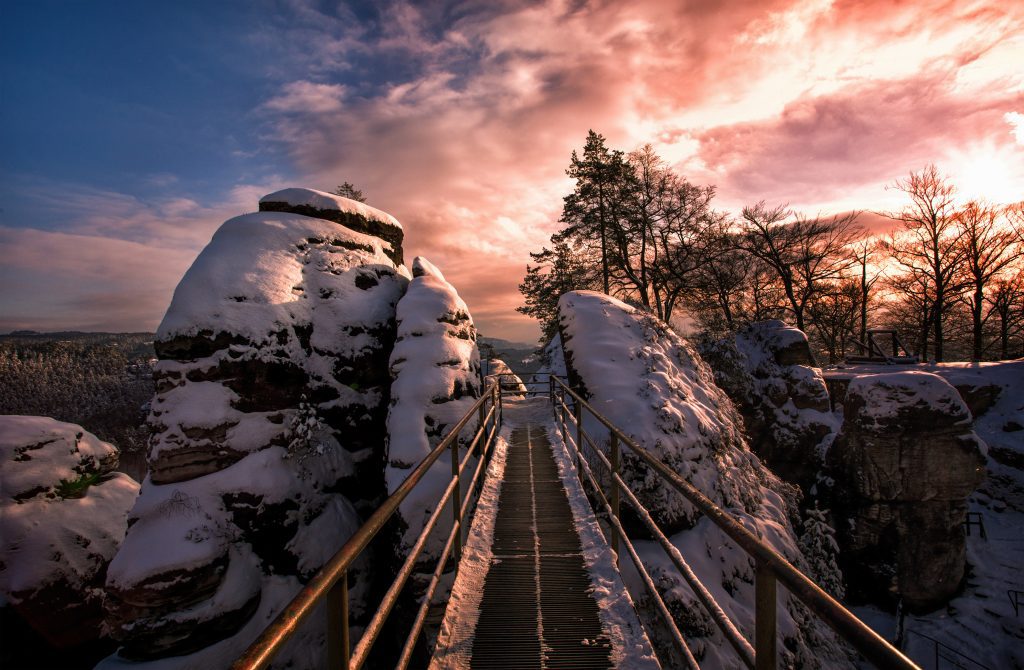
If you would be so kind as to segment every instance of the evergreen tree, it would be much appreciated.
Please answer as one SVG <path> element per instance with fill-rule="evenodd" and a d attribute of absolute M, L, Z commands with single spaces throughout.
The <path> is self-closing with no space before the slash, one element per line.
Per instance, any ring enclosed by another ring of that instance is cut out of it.
<path fill-rule="evenodd" d="M 354 185 L 346 181 L 335 189 L 333 192 L 334 194 L 360 202 L 365 203 L 366 199 L 361 190 L 356 189 Z"/>
<path fill-rule="evenodd" d="M 839 550 L 835 537 L 835 531 L 828 521 L 828 510 L 819 509 L 816 502 L 815 507 L 807 509 L 800 541 L 801 549 L 809 565 L 809 577 L 836 599 L 843 598 L 844 592 L 842 573 L 836 561 Z"/>
<path fill-rule="evenodd" d="M 552 242 L 571 241 L 578 246 L 596 243 L 600 260 L 602 288 L 605 293 L 610 293 L 610 242 L 616 228 L 620 227 L 623 207 L 621 200 L 624 187 L 630 172 L 622 152 L 608 149 L 603 136 L 590 129 L 581 158 L 574 150 L 566 174 L 576 180 L 574 192 L 564 197 L 562 220 L 566 227 L 552 238 Z"/>
<path fill-rule="evenodd" d="M 582 255 L 575 251 L 566 241 L 555 241 L 553 250 L 545 247 L 539 252 L 530 254 L 532 260 L 537 264 L 533 266 L 527 265 L 527 273 L 519 289 L 524 296 L 525 306 L 518 307 L 517 311 L 537 319 L 540 323 L 542 330 L 542 343 L 549 341 L 558 332 L 557 311 L 558 298 L 566 292 L 576 290 L 596 290 L 600 285 L 600 279 Z"/>

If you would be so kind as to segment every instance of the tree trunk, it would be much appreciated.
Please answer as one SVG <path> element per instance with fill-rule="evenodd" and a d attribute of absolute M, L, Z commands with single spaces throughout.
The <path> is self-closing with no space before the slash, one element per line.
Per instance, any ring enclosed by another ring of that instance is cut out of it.
<path fill-rule="evenodd" d="M 982 316 L 983 302 L 983 293 L 981 284 L 975 284 L 974 301 L 971 307 L 972 315 L 973 336 L 972 361 L 977 362 L 981 360 L 983 349 Z"/>

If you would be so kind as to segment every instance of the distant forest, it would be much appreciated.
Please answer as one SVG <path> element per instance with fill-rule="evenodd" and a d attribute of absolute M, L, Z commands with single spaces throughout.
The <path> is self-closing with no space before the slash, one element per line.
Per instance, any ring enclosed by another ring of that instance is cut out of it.
<path fill-rule="evenodd" d="M 737 215 L 714 209 L 715 187 L 691 183 L 671 169 L 648 145 L 627 154 L 607 147 L 603 135 L 590 131 L 582 155 L 573 152 L 567 174 L 576 181 L 574 191 L 564 197 L 560 230 L 551 236 L 551 246 L 534 253 L 520 290 L 526 302 L 518 311 L 539 319 L 545 340 L 557 332 L 557 300 L 566 290 L 599 290 L 651 311 L 662 319 L 690 324 L 698 338 L 718 338 L 757 320 L 782 319 L 806 331 L 822 362 L 836 362 L 853 350 L 853 341 L 865 342 L 867 328 L 896 328 L 905 344 L 925 360 L 991 360 L 1024 357 L 1024 201 L 1008 205 L 958 201 L 955 186 L 934 166 L 927 166 L 889 185 L 905 197 L 901 210 L 877 213 L 893 221 L 891 234 L 870 236 L 858 225 L 858 211 L 828 217 L 808 215 L 762 201 L 746 207 Z"/>
<path fill-rule="evenodd" d="M 0 414 L 40 415 L 75 423 L 128 453 L 144 453 L 149 433 L 144 424 L 154 390 L 152 377 L 153 333 L 129 333 L 121 334 L 69 332 L 44 334 L 22 331 L 0 336 Z"/>

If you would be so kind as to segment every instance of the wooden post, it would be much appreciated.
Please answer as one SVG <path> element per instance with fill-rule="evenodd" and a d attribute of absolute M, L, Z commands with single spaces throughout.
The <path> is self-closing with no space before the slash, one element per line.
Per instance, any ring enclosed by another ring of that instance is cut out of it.
<path fill-rule="evenodd" d="M 582 405 L 580 399 L 575 399 L 574 406 L 575 410 L 576 432 L 576 438 L 577 472 L 582 483 L 583 480 L 583 472 L 581 463 L 583 448 Z"/>
<path fill-rule="evenodd" d="M 612 430 L 611 434 L 610 451 L 611 473 L 611 502 L 612 512 L 615 519 L 619 519 L 620 515 L 620 491 L 615 476 L 620 474 L 620 448 L 618 434 Z M 616 568 L 619 566 L 619 536 L 614 523 L 611 532 L 611 547 L 615 555 Z"/>
<path fill-rule="evenodd" d="M 349 597 L 346 571 L 342 573 L 337 583 L 332 587 L 327 596 L 327 634 L 328 668 L 348 668 L 351 654 L 349 623 Z"/>
<path fill-rule="evenodd" d="M 777 613 L 776 602 L 776 579 L 769 566 L 761 561 L 757 561 L 755 573 L 755 670 L 775 670 L 776 666 L 777 649 L 776 620 Z"/>
<path fill-rule="evenodd" d="M 461 525 L 461 474 L 459 471 L 459 461 L 458 440 L 456 436 L 451 443 L 451 469 L 454 480 L 454 490 L 451 498 L 453 514 L 453 523 L 458 526 L 453 547 L 453 554 L 454 560 L 457 564 L 461 559 L 463 529 Z"/>

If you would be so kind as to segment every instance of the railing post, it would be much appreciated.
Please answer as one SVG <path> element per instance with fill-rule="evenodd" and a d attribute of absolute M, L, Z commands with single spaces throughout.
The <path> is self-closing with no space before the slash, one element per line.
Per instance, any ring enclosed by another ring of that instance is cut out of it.
<path fill-rule="evenodd" d="M 583 477 L 582 466 L 581 462 L 583 449 L 583 441 L 582 437 L 583 433 L 582 420 L 582 402 L 577 398 L 574 403 L 576 427 L 576 441 L 577 463 L 577 471 L 581 481 Z"/>
<path fill-rule="evenodd" d="M 775 670 L 776 666 L 777 649 L 776 620 L 777 615 L 776 600 L 776 578 L 768 564 L 756 559 L 755 578 L 755 670 Z"/>
<path fill-rule="evenodd" d="M 347 670 L 349 666 L 351 649 L 350 642 L 349 619 L 349 602 L 347 570 L 340 577 L 328 593 L 326 606 L 327 612 L 327 639 L 328 667 L 334 669 L 343 668 Z"/>
<path fill-rule="evenodd" d="M 485 403 L 481 403 L 479 408 L 478 417 L 478 430 L 480 434 L 480 438 L 477 443 L 476 452 L 479 455 L 483 454 L 486 446 L 484 443 L 486 438 L 485 421 Z"/>
<path fill-rule="evenodd" d="M 458 438 L 455 436 L 451 443 L 451 468 L 454 479 L 454 489 L 451 500 L 453 512 L 453 523 L 458 527 L 453 548 L 453 555 L 456 565 L 461 559 L 463 529 L 461 523 L 461 474 L 459 468 Z"/>
<path fill-rule="evenodd" d="M 620 448 L 618 435 L 615 431 L 611 431 L 610 451 L 611 473 L 611 502 L 612 512 L 615 519 L 619 519 L 620 513 L 620 492 L 616 477 L 620 472 Z M 619 565 L 619 537 L 614 523 L 611 532 L 611 546 L 612 550 L 615 554 L 615 562 L 617 568 Z"/>

